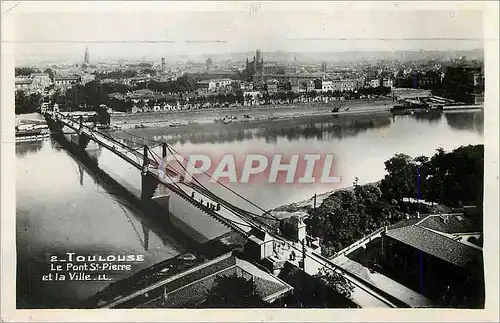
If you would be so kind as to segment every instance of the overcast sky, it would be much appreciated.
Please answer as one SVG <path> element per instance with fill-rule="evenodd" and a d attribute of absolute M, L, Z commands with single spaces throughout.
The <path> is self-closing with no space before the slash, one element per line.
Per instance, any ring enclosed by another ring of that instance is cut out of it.
<path fill-rule="evenodd" d="M 56 58 L 61 57 L 79 59 L 83 56 L 84 48 L 88 45 L 93 59 L 102 59 L 119 56 L 127 58 L 155 57 L 182 54 L 241 52 L 260 48 L 264 51 L 318 52 L 356 50 L 416 50 L 423 49 L 454 50 L 482 48 L 483 28 L 483 12 L 475 10 L 399 10 L 395 11 L 381 10 L 357 10 L 324 6 L 324 10 L 313 7 L 308 11 L 287 10 L 287 6 L 267 7 L 265 3 L 255 12 L 241 6 L 218 11 L 190 11 L 177 7 L 173 11 L 167 4 L 155 3 L 154 8 L 148 3 L 142 4 L 139 10 L 118 10 L 119 6 L 100 8 L 94 1 L 86 5 L 73 8 L 68 3 L 62 13 L 48 8 L 33 10 L 33 3 L 22 3 L 8 12 L 14 19 L 15 32 L 5 39 L 16 42 L 16 57 L 21 58 L 25 57 Z"/>

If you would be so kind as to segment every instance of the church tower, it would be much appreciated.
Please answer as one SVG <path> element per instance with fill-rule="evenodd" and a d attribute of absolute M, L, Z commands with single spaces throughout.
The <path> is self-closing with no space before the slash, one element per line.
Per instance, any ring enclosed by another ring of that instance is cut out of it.
<path fill-rule="evenodd" d="M 84 60 L 84 64 L 82 65 L 87 66 L 90 64 L 90 60 L 88 47 L 85 48 Z"/>

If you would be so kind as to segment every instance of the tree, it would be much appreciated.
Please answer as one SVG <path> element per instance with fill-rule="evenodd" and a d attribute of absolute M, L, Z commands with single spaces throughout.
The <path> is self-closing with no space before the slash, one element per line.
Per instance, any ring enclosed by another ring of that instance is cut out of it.
<path fill-rule="evenodd" d="M 47 68 L 44 70 L 45 71 L 43 72 L 48 74 L 50 79 L 53 80 L 55 75 L 54 74 L 53 70 L 51 68 Z"/>
<path fill-rule="evenodd" d="M 15 113 L 18 114 L 32 113 L 37 111 L 41 105 L 42 101 L 42 95 L 38 93 L 26 94 L 24 91 L 20 90 L 15 92 Z"/>
<path fill-rule="evenodd" d="M 383 215 L 385 211 L 383 207 L 379 208 L 372 206 L 380 202 L 381 192 L 376 188 L 372 188 L 359 186 L 356 191 L 350 190 L 341 190 L 335 192 L 325 199 L 318 208 L 311 210 L 311 216 L 306 221 L 307 229 L 310 234 L 320 238 L 323 246 L 322 251 L 326 256 L 330 256 L 381 226 L 384 219 Z M 374 215 L 370 212 L 376 212 Z"/>
<path fill-rule="evenodd" d="M 325 282 L 327 286 L 333 289 L 338 293 L 348 299 L 352 299 L 352 294 L 354 287 L 350 281 L 345 278 L 345 277 L 341 272 L 330 269 L 323 267 L 319 271 L 315 276 Z"/>
<path fill-rule="evenodd" d="M 21 67 L 19 68 L 15 68 L 15 76 L 28 76 L 32 74 L 33 73 L 37 73 L 38 71 L 38 70 L 33 68 L 27 67 Z"/>
<path fill-rule="evenodd" d="M 482 205 L 483 201 L 484 177 L 484 145 L 471 145 L 467 146 L 462 146 L 446 154 L 441 148 L 436 153 L 428 162 L 428 177 L 425 194 L 429 199 L 437 201 L 444 204 L 454 206 L 467 204 Z"/>
<path fill-rule="evenodd" d="M 206 300 L 202 303 L 200 307 L 223 308 L 244 307 L 249 308 L 264 307 L 268 306 L 257 293 L 255 283 L 251 280 L 244 279 L 246 278 L 235 276 L 221 276 L 216 278 L 214 286 L 210 290 L 207 295 Z"/>
<path fill-rule="evenodd" d="M 382 193 L 386 200 L 390 200 L 394 199 L 400 202 L 406 197 L 412 197 L 416 196 L 416 167 L 410 156 L 403 154 L 396 154 L 396 155 L 384 163 L 387 173 L 381 183 L 381 187 Z"/>

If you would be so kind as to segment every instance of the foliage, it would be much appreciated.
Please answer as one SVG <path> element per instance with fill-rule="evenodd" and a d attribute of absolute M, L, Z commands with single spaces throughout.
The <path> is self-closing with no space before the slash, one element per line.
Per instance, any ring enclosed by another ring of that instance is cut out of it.
<path fill-rule="evenodd" d="M 337 292 L 337 288 L 333 287 L 328 282 L 328 278 L 322 279 L 322 275 L 318 274 L 314 276 L 309 275 L 293 265 L 287 263 L 281 271 L 279 277 L 288 283 L 294 288 L 291 293 L 284 297 L 283 302 L 286 307 L 293 308 L 354 308 L 359 307 L 348 297 L 343 296 Z M 347 287 L 347 291 L 351 290 L 346 285 L 350 283 L 348 282 L 343 286 Z"/>
<path fill-rule="evenodd" d="M 435 155 L 430 158 L 423 156 L 413 158 L 404 154 L 397 154 L 385 163 L 387 173 L 379 186 L 373 185 L 358 185 L 356 180 L 353 190 L 344 190 L 336 191 L 323 201 L 319 207 L 310 211 L 311 217 L 306 221 L 308 233 L 321 238 L 324 253 L 328 256 L 340 250 L 387 223 L 393 223 L 402 219 L 408 205 L 403 203 L 403 198 L 413 198 L 450 206 L 469 205 L 482 205 L 483 197 L 484 157 L 484 145 L 474 146 L 470 145 L 457 148 L 451 152 L 447 153 L 442 149 L 438 149 Z"/>
<path fill-rule="evenodd" d="M 311 214 L 310 218 L 306 220 L 307 229 L 310 234 L 320 238 L 323 246 L 322 250 L 326 256 L 329 256 L 375 230 L 383 225 L 385 221 L 389 221 L 393 222 L 398 220 L 403 216 L 397 207 L 382 199 L 382 195 L 379 188 L 370 184 L 361 186 L 357 185 L 353 190 L 344 190 L 336 191 L 324 200 L 318 208 L 311 210 Z"/>
<path fill-rule="evenodd" d="M 97 80 L 108 79 L 122 79 L 129 78 L 137 76 L 138 72 L 134 70 L 127 70 L 123 71 L 113 71 L 106 73 L 98 73 L 100 72 L 95 73 L 95 75 Z"/>
<path fill-rule="evenodd" d="M 385 162 L 385 168 L 388 174 L 387 173 L 381 183 L 381 189 L 385 199 L 390 201 L 391 200 L 401 201 L 406 197 L 411 197 L 416 198 L 417 195 L 416 180 L 417 173 L 415 164 L 410 156 L 403 154 L 397 154 Z"/>
<path fill-rule="evenodd" d="M 214 287 L 209 291 L 205 301 L 199 307 L 225 308 L 242 307 L 252 308 L 259 307 L 265 307 L 267 305 L 256 292 L 256 286 L 252 280 L 248 280 L 242 277 L 234 276 L 221 276 L 216 278 Z"/>
<path fill-rule="evenodd" d="M 173 81 L 162 82 L 151 81 L 147 87 L 148 89 L 159 92 L 166 93 L 172 93 L 191 92 L 196 89 L 196 84 L 195 80 L 191 78 L 186 75 L 184 75 Z"/>
<path fill-rule="evenodd" d="M 324 267 L 314 276 L 320 279 L 325 282 L 327 286 L 333 289 L 338 293 L 348 299 L 352 299 L 352 294 L 354 287 L 350 281 L 345 278 L 343 274 L 334 270 Z"/>
<path fill-rule="evenodd" d="M 470 145 L 460 147 L 446 154 L 441 148 L 428 162 L 429 172 L 426 189 L 423 194 L 427 199 L 451 206 L 471 204 L 481 206 L 483 202 L 484 172 L 484 145 Z"/>
<path fill-rule="evenodd" d="M 34 68 L 26 67 L 18 67 L 20 68 L 15 68 L 15 76 L 28 76 L 32 74 L 32 73 L 36 73 L 40 71 L 39 70 Z"/>
<path fill-rule="evenodd" d="M 80 84 L 75 85 L 64 92 L 60 90 L 55 91 L 52 97 L 52 103 L 57 103 L 62 111 L 67 110 L 96 111 L 101 104 L 104 104 L 111 107 L 115 110 L 122 111 L 127 111 L 126 109 L 131 107 L 130 105 L 108 97 L 109 94 L 118 92 L 123 94 L 129 92 L 129 87 L 123 84 L 106 83 L 102 84 L 98 81 L 91 81 L 84 85 Z"/>
<path fill-rule="evenodd" d="M 26 94 L 24 91 L 20 90 L 15 92 L 15 114 L 19 114 L 32 113 L 37 111 L 41 105 L 42 101 L 42 95 L 38 93 Z"/>
<path fill-rule="evenodd" d="M 395 199 L 400 202 L 407 197 L 418 198 L 451 206 L 466 204 L 482 205 L 483 196 L 484 156 L 484 145 L 474 146 L 470 145 L 460 147 L 447 154 L 441 147 L 436 152 L 430 159 L 424 155 L 413 159 L 407 155 L 397 154 L 385 163 L 387 173 L 381 183 L 382 196 L 387 200 Z"/>
<path fill-rule="evenodd" d="M 48 74 L 50 79 L 53 80 L 55 75 L 52 69 L 50 68 L 46 68 L 44 71 L 44 73 Z"/>

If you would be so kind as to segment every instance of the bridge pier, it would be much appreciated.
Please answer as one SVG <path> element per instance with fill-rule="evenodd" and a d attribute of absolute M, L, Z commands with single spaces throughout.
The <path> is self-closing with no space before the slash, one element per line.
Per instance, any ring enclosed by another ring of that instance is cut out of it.
<path fill-rule="evenodd" d="M 162 212 L 166 211 L 168 214 L 169 210 L 170 190 L 166 186 L 161 183 L 153 176 L 148 172 L 148 166 L 149 162 L 148 153 L 148 147 L 144 145 L 143 154 L 143 165 L 141 189 L 141 199 L 146 205 L 151 206 L 155 206 L 155 208 Z M 163 157 L 167 156 L 166 155 L 166 144 L 164 144 L 163 149 Z"/>
<path fill-rule="evenodd" d="M 146 206 L 152 211 L 163 213 L 169 213 L 170 190 L 156 179 L 149 174 L 143 175 L 142 176 L 142 182 L 141 199 Z"/>
<path fill-rule="evenodd" d="M 78 136 L 78 146 L 83 149 L 85 149 L 89 143 L 91 139 L 91 138 L 84 133 L 80 133 Z"/>
<path fill-rule="evenodd" d="M 162 145 L 162 158 L 166 158 L 167 154 L 167 145 L 168 144 L 164 143 Z"/>
<path fill-rule="evenodd" d="M 154 195 L 158 185 L 157 181 L 151 174 L 147 173 L 148 174 L 142 174 L 141 196 L 141 200 L 146 201 L 148 201 L 152 199 Z"/>
<path fill-rule="evenodd" d="M 53 119 L 48 115 L 46 113 L 45 117 L 48 126 L 52 133 L 59 134 L 61 134 L 64 127 L 64 123 L 61 122 L 57 116 L 55 117 L 57 118 Z"/>

